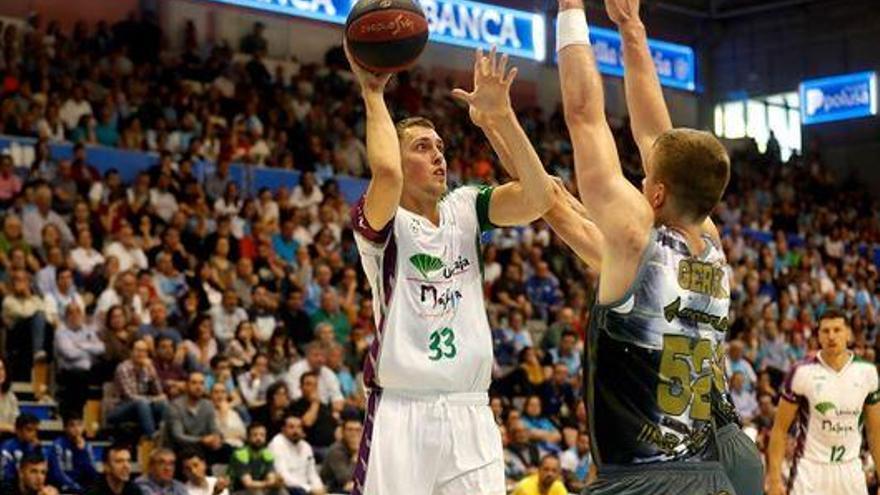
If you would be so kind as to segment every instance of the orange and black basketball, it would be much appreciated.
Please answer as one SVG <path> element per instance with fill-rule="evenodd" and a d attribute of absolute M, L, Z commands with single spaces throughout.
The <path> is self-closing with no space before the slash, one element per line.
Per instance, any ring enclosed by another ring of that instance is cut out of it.
<path fill-rule="evenodd" d="M 349 50 L 357 63 L 368 70 L 378 73 L 396 72 L 407 68 L 415 62 L 426 46 L 429 34 L 428 21 L 416 0 L 360 0 L 353 7 L 347 19 L 345 30 Z"/>

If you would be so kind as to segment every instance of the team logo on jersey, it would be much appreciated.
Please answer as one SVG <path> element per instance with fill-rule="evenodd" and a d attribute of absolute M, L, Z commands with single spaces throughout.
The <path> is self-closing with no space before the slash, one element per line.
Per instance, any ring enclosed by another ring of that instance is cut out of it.
<path fill-rule="evenodd" d="M 444 268 L 444 264 L 441 259 L 424 253 L 420 253 L 410 257 L 409 261 L 423 277 L 427 279 L 433 273 Z"/>
<path fill-rule="evenodd" d="M 683 289 L 721 299 L 729 297 L 729 293 L 725 289 L 723 283 L 725 279 L 725 271 L 720 267 L 714 264 L 702 262 L 694 259 L 687 258 L 680 261 L 678 267 L 678 283 Z"/>
<path fill-rule="evenodd" d="M 826 402 L 819 403 L 815 407 L 816 411 L 817 411 L 824 416 L 829 412 L 837 409 L 836 405 L 831 402 Z"/>

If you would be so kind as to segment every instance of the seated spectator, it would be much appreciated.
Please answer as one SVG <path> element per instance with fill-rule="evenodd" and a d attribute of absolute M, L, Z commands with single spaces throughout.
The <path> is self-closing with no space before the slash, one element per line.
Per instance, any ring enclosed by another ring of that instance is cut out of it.
<path fill-rule="evenodd" d="M 351 492 L 354 484 L 353 479 L 363 428 L 361 421 L 355 417 L 344 420 L 342 427 L 342 438 L 331 446 L 328 450 L 323 462 L 320 473 L 323 482 L 330 493 Z"/>
<path fill-rule="evenodd" d="M 242 400 L 233 377 L 233 372 L 231 363 L 228 357 L 222 354 L 219 354 L 211 360 L 211 369 L 210 373 L 206 374 L 206 389 L 210 390 L 214 384 L 218 383 L 223 384 L 226 390 L 230 395 L 230 399 L 233 406 L 237 407 L 242 404 Z"/>
<path fill-rule="evenodd" d="M 235 336 L 226 350 L 226 354 L 234 369 L 240 369 L 251 362 L 257 351 L 254 332 L 254 324 L 247 320 L 245 320 L 239 323 L 235 331 Z"/>
<path fill-rule="evenodd" d="M 123 307 L 119 305 L 114 305 L 108 311 L 104 319 L 104 329 L 102 337 L 105 347 L 105 354 L 99 357 L 99 366 L 98 377 L 101 382 L 112 381 L 117 367 L 131 355 L 131 347 L 136 339 L 136 334 L 129 325 Z"/>
<path fill-rule="evenodd" d="M 173 401 L 168 409 L 165 419 L 165 436 L 169 447 L 177 451 L 185 449 L 200 449 L 213 464 L 226 462 L 231 451 L 224 449 L 224 444 L 217 425 L 212 403 L 204 397 L 205 393 L 205 378 L 202 373 L 197 371 L 189 374 L 184 394 Z"/>
<path fill-rule="evenodd" d="M 338 292 L 334 288 L 329 288 L 321 291 L 321 307 L 314 312 L 311 317 L 312 325 L 313 329 L 319 324 L 323 322 L 329 322 L 333 327 L 337 342 L 341 345 L 348 342 L 351 326 L 348 316 L 342 308 L 340 304 Z"/>
<path fill-rule="evenodd" d="M 103 458 L 103 473 L 85 494 L 88 495 L 143 495 L 140 489 L 131 478 L 132 467 L 131 462 L 131 453 L 128 446 L 116 443 L 105 448 Z"/>
<path fill-rule="evenodd" d="M 279 432 L 282 426 L 290 405 L 290 401 L 288 387 L 284 381 L 277 381 L 268 388 L 266 394 L 266 403 L 258 408 L 251 410 L 252 421 L 262 424 L 269 435 L 273 437 Z"/>
<path fill-rule="evenodd" d="M 285 420 L 282 430 L 269 443 L 268 448 L 275 460 L 275 469 L 282 480 L 285 487 L 290 495 L 323 495 L 325 491 L 322 481 L 318 474 L 315 459 L 312 448 L 304 438 L 303 423 L 301 419 L 294 415 L 289 415 Z"/>
<path fill-rule="evenodd" d="M 544 333 L 541 340 L 540 349 L 546 352 L 553 348 L 558 347 L 564 331 L 573 331 L 575 318 L 574 312 L 571 307 L 564 307 L 558 312 L 556 321 L 551 324 Z"/>
<path fill-rule="evenodd" d="M 561 362 L 567 366 L 569 375 L 574 376 L 581 372 L 581 352 L 577 347 L 577 336 L 574 331 L 567 331 L 562 334 L 558 348 L 552 348 L 548 350 L 548 358 L 549 364 L 556 364 Z"/>
<path fill-rule="evenodd" d="M 35 188 L 34 195 L 34 204 L 35 208 L 27 209 L 22 217 L 24 240 L 33 248 L 39 247 L 43 244 L 42 233 L 45 226 L 51 224 L 58 229 L 63 243 L 68 246 L 72 245 L 74 240 L 71 232 L 64 219 L 52 209 L 52 191 L 48 184 L 43 183 Z"/>
<path fill-rule="evenodd" d="M 31 283 L 30 276 L 25 270 L 16 270 L 11 277 L 11 293 L 3 299 L 2 308 L 2 318 L 7 334 L 6 340 L 7 358 L 11 365 L 11 375 L 14 380 L 25 381 L 30 381 L 32 364 L 36 361 L 43 361 L 48 357 L 46 352 L 48 325 L 46 319 L 44 303 L 42 299 L 31 291 Z"/>
<path fill-rule="evenodd" d="M 175 304 L 179 296 L 186 291 L 187 286 L 185 276 L 174 266 L 172 254 L 166 251 L 162 251 L 156 255 L 155 267 L 153 278 L 158 291 L 159 300 L 167 306 Z"/>
<path fill-rule="evenodd" d="M 117 305 L 121 306 L 126 314 L 126 318 L 130 320 L 136 320 L 138 324 L 145 323 L 149 323 L 149 315 L 144 313 L 145 308 L 142 300 L 138 292 L 137 276 L 135 272 L 131 271 L 124 271 L 119 273 L 114 282 L 112 287 L 109 287 L 101 293 L 96 303 L 95 314 L 96 318 L 103 318 L 110 308 Z"/>
<path fill-rule="evenodd" d="M 552 451 L 556 450 L 555 445 L 559 443 L 562 438 L 559 430 L 548 417 L 543 414 L 542 405 L 540 397 L 533 394 L 527 398 L 524 408 L 522 419 L 529 431 L 530 439 L 539 443 L 544 450 Z"/>
<path fill-rule="evenodd" d="M 294 237 L 295 223 L 292 217 L 288 216 L 282 221 L 280 231 L 272 236 L 272 247 L 275 254 L 281 262 L 290 267 L 296 267 L 296 253 L 300 244 Z"/>
<path fill-rule="evenodd" d="M 560 462 L 563 472 L 568 473 L 571 481 L 571 488 L 576 491 L 581 491 L 586 485 L 592 461 L 590 446 L 590 438 L 589 433 L 583 431 L 578 433 L 575 445 L 560 454 Z"/>
<path fill-rule="evenodd" d="M 510 436 L 510 440 L 505 451 L 505 456 L 511 464 L 520 466 L 514 471 L 525 472 L 529 472 L 537 468 L 540 461 L 540 453 L 538 447 L 530 438 L 529 430 L 521 419 L 517 419 L 512 421 L 508 421 Z"/>
<path fill-rule="evenodd" d="M 42 455 L 42 449 L 40 445 L 38 435 L 39 419 L 30 414 L 25 413 L 18 416 L 15 421 L 15 437 L 6 440 L 0 446 L 0 472 L 4 481 L 12 481 L 16 479 L 18 466 L 22 459 L 29 455 L 36 454 Z"/>
<path fill-rule="evenodd" d="M 313 340 L 314 336 L 310 318 L 308 314 L 305 310 L 305 302 L 304 293 L 299 289 L 295 288 L 288 294 L 283 311 L 281 313 L 281 319 L 283 326 L 287 331 L 290 338 L 300 352 L 304 352 L 307 345 Z"/>
<path fill-rule="evenodd" d="M 155 356 L 153 362 L 154 366 L 163 386 L 163 390 L 170 400 L 174 400 L 184 392 L 187 376 L 184 366 L 187 355 L 183 346 L 177 346 L 172 337 L 165 335 L 160 335 L 156 341 L 155 348 Z"/>
<path fill-rule="evenodd" d="M 108 245 L 104 250 L 104 256 L 108 257 L 112 256 L 118 259 L 120 264 L 120 270 L 124 271 L 135 270 L 144 270 L 149 268 L 148 260 L 142 248 L 138 243 L 131 225 L 126 222 L 119 229 L 116 240 Z"/>
<path fill-rule="evenodd" d="M 45 458 L 40 452 L 34 452 L 23 457 L 17 469 L 17 477 L 14 481 L 7 480 L 3 483 L 8 483 L 4 493 L 8 493 L 11 495 L 59 495 L 58 489 L 47 483 L 47 478 L 48 466 Z"/>
<path fill-rule="evenodd" d="M 563 300 L 558 279 L 551 272 L 548 265 L 544 260 L 537 263 L 535 273 L 525 282 L 525 290 L 529 300 L 534 308 L 534 317 L 546 321 L 549 319 L 550 315 L 556 312 Z"/>
<path fill-rule="evenodd" d="M 317 373 L 310 371 L 301 375 L 300 380 L 301 397 L 290 404 L 290 411 L 293 415 L 302 418 L 302 424 L 305 430 L 307 440 L 316 451 L 318 458 L 322 460 L 326 451 L 335 440 L 335 434 L 337 423 L 330 406 L 321 401 L 318 391 L 318 377 Z"/>
<path fill-rule="evenodd" d="M 197 450 L 191 449 L 186 451 L 182 455 L 182 466 L 186 482 L 185 486 L 188 495 L 228 495 L 228 480 L 224 477 L 207 476 L 207 463 L 204 457 Z"/>
<path fill-rule="evenodd" d="M 183 339 L 179 331 L 169 324 L 166 305 L 161 300 L 157 299 L 149 304 L 150 323 L 140 325 L 138 332 L 138 338 L 145 339 L 151 344 L 151 348 L 155 348 L 155 341 L 162 336 L 166 336 L 172 339 L 175 345 L 182 343 Z"/>
<path fill-rule="evenodd" d="M 52 444 L 49 454 L 49 479 L 52 485 L 56 486 L 65 494 L 71 493 L 80 494 L 98 478 L 94 457 L 91 446 L 85 441 L 84 434 L 83 421 L 81 415 L 71 414 L 63 419 L 64 434 L 56 439 Z"/>
<path fill-rule="evenodd" d="M 122 421 L 134 421 L 138 423 L 142 433 L 149 437 L 153 436 L 165 415 L 167 408 L 167 396 L 163 393 L 162 384 L 149 357 L 147 344 L 142 340 L 136 340 L 132 346 L 131 358 L 121 363 L 116 370 L 114 381 L 114 390 L 117 400 L 117 404 L 108 410 L 107 421 L 111 423 L 118 423 Z"/>
<path fill-rule="evenodd" d="M 280 495 L 284 494 L 283 481 L 276 473 L 274 466 L 275 459 L 271 452 L 265 447 L 267 427 L 256 421 L 248 425 L 247 436 L 247 445 L 235 451 L 231 458 L 228 470 L 228 476 L 236 495 Z"/>
<path fill-rule="evenodd" d="M 558 457 L 554 455 L 547 455 L 541 459 L 538 472 L 527 477 L 518 483 L 512 495 L 568 495 L 568 491 L 563 483 L 561 479 L 561 472 L 560 461 Z"/>
<path fill-rule="evenodd" d="M 754 390 L 757 383 L 757 376 L 753 367 L 744 357 L 744 347 L 742 341 L 735 339 L 728 344 L 727 357 L 725 361 L 727 378 L 731 378 L 734 373 L 738 372 L 742 374 L 744 382 L 744 388 L 747 390 Z"/>
<path fill-rule="evenodd" d="M 224 292 L 222 298 L 222 305 L 213 307 L 208 314 L 212 317 L 214 336 L 221 347 L 225 349 L 234 337 L 236 329 L 241 322 L 247 320 L 248 316 L 246 311 L 238 305 L 238 296 L 234 290 L 230 289 Z"/>
<path fill-rule="evenodd" d="M 210 392 L 210 396 L 218 428 L 224 443 L 234 449 L 237 449 L 242 447 L 246 438 L 246 431 L 245 424 L 240 414 L 232 405 L 230 399 L 230 395 L 225 386 L 221 383 L 215 383 Z"/>
<path fill-rule="evenodd" d="M 541 397 L 545 414 L 551 417 L 556 417 L 561 415 L 565 406 L 567 412 L 566 416 L 573 415 L 575 405 L 577 398 L 574 389 L 570 381 L 569 369 L 565 363 L 560 362 L 554 365 L 552 377 L 544 383 L 541 389 Z"/>
<path fill-rule="evenodd" d="M 302 374 L 310 371 L 318 375 L 318 392 L 321 402 L 332 406 L 334 411 L 341 411 L 344 403 L 339 381 L 334 372 L 326 366 L 326 351 L 316 343 L 312 343 L 306 349 L 306 359 L 299 361 L 291 366 L 289 371 L 284 378 L 291 393 L 291 398 L 295 400 L 303 396 L 300 386 Z"/>
<path fill-rule="evenodd" d="M 76 304 L 82 308 L 86 306 L 82 297 L 77 291 L 74 281 L 73 272 L 69 268 L 63 267 L 59 267 L 55 273 L 56 282 L 54 285 L 54 290 L 44 294 L 44 306 L 48 323 L 56 327 L 58 326 L 65 313 L 66 308 L 71 304 Z"/>
<path fill-rule="evenodd" d="M 254 336 L 257 342 L 264 344 L 269 341 L 279 322 L 275 315 L 278 310 L 278 304 L 277 299 L 265 286 L 259 285 L 254 288 L 251 296 L 252 304 L 252 308 L 249 313 L 249 317 L 254 325 Z"/>
<path fill-rule="evenodd" d="M 76 415 L 81 415 L 88 395 L 88 388 L 91 381 L 90 374 L 98 359 L 105 351 L 105 345 L 99 337 L 96 329 L 92 325 L 85 323 L 85 315 L 81 306 L 75 302 L 66 306 L 64 321 L 55 334 L 55 349 L 57 373 L 57 382 L 60 388 L 58 393 L 59 399 L 59 407 L 62 413 L 72 413 Z"/>
<path fill-rule="evenodd" d="M 737 412 L 745 423 L 750 423 L 758 413 L 759 406 L 756 397 L 755 392 L 745 388 L 744 382 L 745 382 L 743 374 L 739 372 L 735 372 L 731 378 L 730 383 L 730 395 Z"/>
<path fill-rule="evenodd" d="M 171 450 L 163 448 L 157 448 L 150 453 L 147 473 L 138 478 L 135 483 L 144 495 L 188 495 L 186 488 L 182 483 L 174 478 L 176 457 L 175 453 Z"/>
<path fill-rule="evenodd" d="M 7 374 L 5 363 L 3 359 L 0 359 L 0 434 L 14 433 L 15 429 L 14 424 L 20 413 L 18 400 L 15 394 L 11 390 L 11 386 L 12 380 Z"/>
<path fill-rule="evenodd" d="M 344 350 L 342 346 L 334 343 L 326 350 L 327 358 L 327 368 L 334 372 L 340 384 L 340 389 L 343 396 L 347 399 L 351 398 L 356 393 L 357 385 L 354 376 L 346 365 Z"/>
<path fill-rule="evenodd" d="M 493 384 L 496 389 L 502 395 L 509 398 L 519 397 L 523 397 L 537 393 L 545 380 L 544 370 L 539 361 L 535 350 L 529 346 L 519 353 L 519 365 L 511 372 Z"/>
<path fill-rule="evenodd" d="M 251 409 L 259 407 L 265 404 L 267 390 L 275 380 L 273 376 L 269 373 L 268 364 L 268 357 L 262 353 L 257 353 L 251 362 L 249 370 L 239 375 L 236 380 L 241 393 L 242 398 L 246 406 Z"/>
<path fill-rule="evenodd" d="M 70 259 L 72 263 L 72 267 L 78 275 L 86 279 L 90 279 L 95 272 L 96 268 L 104 264 L 105 260 L 104 256 L 94 248 L 92 233 L 86 229 L 81 229 L 77 235 L 77 241 L 76 246 L 70 253 Z"/>
<path fill-rule="evenodd" d="M 217 355 L 219 348 L 217 341 L 214 336 L 214 330 L 210 316 L 204 314 L 198 316 L 190 328 L 189 339 L 185 340 L 183 344 L 189 355 L 194 362 L 196 367 L 206 372 L 210 370 L 210 361 Z"/>

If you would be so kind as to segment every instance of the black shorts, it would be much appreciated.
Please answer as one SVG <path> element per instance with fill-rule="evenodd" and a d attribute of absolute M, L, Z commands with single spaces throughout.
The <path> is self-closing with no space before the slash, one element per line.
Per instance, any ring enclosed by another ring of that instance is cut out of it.
<path fill-rule="evenodd" d="M 600 469 L 598 478 L 585 489 L 582 495 L 737 495 L 721 464 L 717 462 L 672 462 L 638 466 L 604 466 Z"/>
<path fill-rule="evenodd" d="M 763 495 L 764 468 L 760 454 L 755 443 L 735 424 L 730 424 L 718 429 L 716 436 L 720 460 L 728 477 L 736 490 L 737 495 Z"/>

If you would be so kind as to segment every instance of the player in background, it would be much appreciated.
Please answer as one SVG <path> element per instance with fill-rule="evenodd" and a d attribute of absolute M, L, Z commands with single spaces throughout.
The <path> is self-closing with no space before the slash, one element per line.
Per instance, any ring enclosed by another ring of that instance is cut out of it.
<path fill-rule="evenodd" d="M 382 95 L 389 76 L 373 75 L 352 64 L 352 69 L 360 84 L 367 115 L 367 153 L 372 176 L 365 196 L 352 209 L 353 226 L 364 269 L 373 292 L 379 331 L 365 361 L 364 381 L 370 390 L 363 438 L 354 475 L 354 494 L 501 495 L 505 493 L 501 439 L 487 400 L 493 360 L 491 334 L 483 301 L 479 238 L 481 232 L 494 226 L 526 225 L 543 215 L 552 205 L 553 184 L 519 124 L 510 103 L 509 91 L 516 70 L 507 71 L 505 56 L 500 61 L 493 51 L 489 56 L 477 55 L 474 92 L 455 91 L 455 96 L 469 103 L 472 120 L 499 134 L 509 144 L 518 180 L 493 188 L 462 187 L 447 193 L 443 142 L 430 122 L 421 118 L 403 120 L 395 127 Z"/>
<path fill-rule="evenodd" d="M 586 489 L 590 494 L 733 493 L 733 487 L 718 460 L 713 419 L 713 395 L 724 390 L 723 373 L 717 363 L 719 335 L 725 334 L 729 309 L 728 269 L 715 227 L 707 217 L 720 200 L 729 179 L 729 160 L 723 146 L 711 134 L 688 130 L 666 130 L 652 137 L 643 194 L 623 177 L 613 137 L 605 119 L 602 83 L 589 42 L 587 24 L 582 0 L 560 0 L 557 41 L 565 117 L 574 149 L 578 188 L 587 214 L 601 234 L 598 297 L 592 312 L 588 346 L 587 395 L 594 462 L 598 465 L 598 479 Z"/>
<path fill-rule="evenodd" d="M 797 364 L 790 372 L 784 383 L 783 393 L 777 409 L 769 441 L 767 483 L 768 495 L 867 495 L 868 491 L 860 454 L 863 439 L 861 429 L 863 419 L 866 427 L 871 454 L 876 466 L 880 467 L 880 394 L 876 366 L 855 356 L 847 347 L 852 338 L 852 331 L 844 314 L 836 310 L 828 310 L 820 317 L 818 335 L 821 349 L 816 357 Z M 787 487 L 783 483 L 781 471 L 789 429 L 796 420 L 797 444 Z"/>

